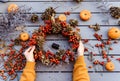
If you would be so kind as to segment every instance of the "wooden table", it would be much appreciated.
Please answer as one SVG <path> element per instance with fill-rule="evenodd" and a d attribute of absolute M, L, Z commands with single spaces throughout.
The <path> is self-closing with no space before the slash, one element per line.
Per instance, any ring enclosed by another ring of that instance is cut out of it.
<path fill-rule="evenodd" d="M 0 13 L 2 13 L 6 12 L 7 7 L 9 4 L 14 3 L 20 5 L 25 5 L 32 8 L 31 12 L 37 13 L 39 15 L 47 8 L 51 6 L 55 8 L 56 8 L 57 14 L 58 15 L 65 12 L 66 11 L 71 11 L 71 15 L 69 17 L 68 15 L 68 20 L 72 18 L 74 19 L 78 19 L 79 23 L 79 26 L 81 30 L 81 34 L 83 39 L 89 39 L 91 44 L 93 45 L 97 43 L 98 41 L 93 37 L 94 31 L 88 28 L 88 25 L 93 24 L 99 23 L 101 25 L 101 29 L 98 33 L 102 34 L 104 39 L 107 39 L 107 29 L 113 26 L 120 27 L 116 24 L 118 20 L 112 18 L 108 15 L 110 22 L 109 20 L 109 25 L 102 21 L 107 18 L 104 14 L 103 15 L 101 10 L 96 7 L 99 6 L 95 3 L 99 3 L 95 1 L 97 0 L 83 0 L 85 1 L 79 4 L 76 3 L 71 0 L 11 0 L 7 3 L 0 3 Z M 54 67 L 47 67 L 40 64 L 38 64 L 36 71 L 37 72 L 37 76 L 36 81 L 72 81 L 72 75 L 73 65 L 75 64 L 65 64 L 60 66 Z M 120 63 L 113 58 L 113 61 L 115 65 L 115 71 L 111 72 L 105 71 L 107 70 L 101 71 L 99 68 L 99 70 L 95 72 L 94 69 L 88 69 L 91 80 L 92 81 L 120 81 Z M 67 41 L 62 40 L 62 38 L 57 36 L 49 36 L 51 37 L 47 37 L 47 39 L 52 39 L 46 41 L 48 46 L 47 49 L 51 49 L 48 47 L 50 46 L 52 42 L 57 42 L 61 44 L 61 47 L 68 48 Z M 89 21 L 85 22 L 84 22 L 79 19 L 79 12 L 84 9 L 87 9 L 91 11 L 92 13 L 92 17 Z M 36 29 L 38 28 L 40 23 L 42 23 L 42 22 L 34 24 L 30 23 L 31 22 L 26 22 L 26 31 L 29 31 L 30 35 L 34 29 Z M 110 52 L 109 56 L 110 55 L 114 55 L 115 58 L 120 57 L 120 43 L 119 41 L 118 45 L 114 45 L 113 48 L 114 50 Z M 115 6 L 119 6 L 120 8 L 120 0 L 108 0 L 109 2 L 108 4 Z M 92 64 L 87 60 L 88 53 L 85 53 L 85 59 L 87 66 L 87 67 Z M 93 50 L 97 53 L 96 59 L 100 59 L 103 60 L 101 57 L 101 56 L 98 51 L 98 49 Z M 17 73 L 19 74 L 18 79 L 20 78 L 20 74 L 23 72 L 21 71 Z M 16 79 L 13 81 L 17 81 L 17 77 Z M 0 81 L 2 81 L 1 79 Z"/>

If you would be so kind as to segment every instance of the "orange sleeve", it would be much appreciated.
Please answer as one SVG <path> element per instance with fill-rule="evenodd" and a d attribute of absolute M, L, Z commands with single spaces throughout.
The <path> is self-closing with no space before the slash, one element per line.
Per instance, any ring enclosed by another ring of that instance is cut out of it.
<path fill-rule="evenodd" d="M 79 56 L 77 60 L 76 61 L 75 66 L 74 64 L 73 77 L 73 81 L 90 81 L 90 80 L 87 68 L 86 67 L 85 61 L 84 60 L 84 56 Z"/>
<path fill-rule="evenodd" d="M 35 62 L 27 62 L 25 67 L 21 76 L 20 81 L 35 81 L 36 76 L 35 69 Z"/>

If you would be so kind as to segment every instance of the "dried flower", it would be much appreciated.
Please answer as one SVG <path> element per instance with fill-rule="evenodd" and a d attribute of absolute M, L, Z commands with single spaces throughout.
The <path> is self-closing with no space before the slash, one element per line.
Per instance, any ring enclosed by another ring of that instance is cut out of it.
<path fill-rule="evenodd" d="M 13 12 L 6 14 L 2 14 L 0 17 L 0 38 L 5 39 L 10 37 L 8 35 L 13 32 L 15 31 L 16 27 L 22 26 L 25 25 L 26 19 L 27 21 L 28 15 L 25 13 L 28 13 L 30 10 L 30 8 L 25 8 L 25 6 L 22 6 L 20 7 L 19 8 L 17 11 L 18 12 Z"/>
<path fill-rule="evenodd" d="M 82 0 L 73 0 L 77 2 L 79 2 L 77 3 L 84 1 Z"/>
<path fill-rule="evenodd" d="M 44 37 L 43 36 L 39 36 L 35 39 L 37 40 L 37 44 L 38 48 L 42 50 L 43 49 L 43 45 L 45 41 Z"/>
<path fill-rule="evenodd" d="M 15 46 L 16 45 L 20 45 L 21 41 L 19 38 L 16 38 L 14 41 Z"/>
<path fill-rule="evenodd" d="M 48 7 L 42 15 L 41 14 L 41 19 L 44 20 L 51 20 L 52 17 L 55 17 L 56 12 L 55 11 L 53 8 L 54 7 L 49 7 L 49 9 Z"/>
<path fill-rule="evenodd" d="M 70 19 L 69 22 L 70 25 L 74 27 L 78 26 L 78 21 L 74 19 Z"/>
<path fill-rule="evenodd" d="M 59 34 L 61 32 L 62 28 L 60 23 L 56 22 L 57 23 L 52 23 L 52 33 L 55 34 Z"/>
<path fill-rule="evenodd" d="M 63 60 L 64 62 L 66 58 L 62 56 L 66 55 L 65 54 L 65 50 L 61 49 L 57 51 L 55 57 L 59 59 L 60 60 L 65 59 Z"/>
<path fill-rule="evenodd" d="M 39 19 L 38 15 L 34 14 L 31 16 L 31 22 L 35 23 L 35 21 L 36 23 Z"/>
<path fill-rule="evenodd" d="M 100 25 L 96 23 L 95 25 L 91 25 L 88 27 L 94 29 L 94 31 L 99 31 L 100 29 Z"/>
<path fill-rule="evenodd" d="M 66 25 L 63 29 L 62 32 L 63 36 L 69 36 L 70 32 L 72 31 L 72 27 L 70 25 Z"/>

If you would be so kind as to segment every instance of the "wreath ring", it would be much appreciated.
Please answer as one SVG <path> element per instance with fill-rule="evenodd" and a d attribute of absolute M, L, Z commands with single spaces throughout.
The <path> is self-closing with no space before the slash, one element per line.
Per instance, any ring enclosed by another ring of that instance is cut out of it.
<path fill-rule="evenodd" d="M 42 62 L 42 64 L 48 65 L 55 64 L 57 65 L 61 63 L 62 62 L 66 62 L 67 59 L 69 59 L 69 61 L 74 61 L 75 57 L 75 52 L 79 46 L 79 41 L 81 38 L 81 37 L 77 28 L 76 29 L 74 24 L 74 26 L 70 24 L 65 21 L 61 21 L 57 18 L 55 18 L 55 12 L 53 8 L 51 7 L 47 9 L 46 10 L 42 15 L 42 20 L 44 20 L 44 25 L 40 26 L 39 29 L 34 31 L 32 35 L 32 36 L 29 41 L 28 46 L 35 45 L 36 47 L 35 51 L 34 52 L 35 60 L 38 60 Z M 56 34 L 61 34 L 62 36 L 67 38 L 69 43 L 70 43 L 71 48 L 66 50 L 64 49 L 58 49 L 56 53 L 52 53 L 49 49 L 48 51 L 43 50 L 43 46 L 45 42 L 46 36 L 51 34 L 55 35 Z M 49 15 L 47 14 L 48 12 L 49 14 Z"/>

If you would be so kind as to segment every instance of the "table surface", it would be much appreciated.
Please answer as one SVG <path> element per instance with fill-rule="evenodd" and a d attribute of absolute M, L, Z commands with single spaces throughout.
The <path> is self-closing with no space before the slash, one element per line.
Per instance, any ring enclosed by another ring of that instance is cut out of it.
<path fill-rule="evenodd" d="M 80 32 L 83 39 L 89 39 L 91 44 L 94 45 L 99 42 L 93 37 L 94 31 L 88 28 L 88 25 L 99 23 L 101 27 L 101 29 L 98 33 L 103 35 L 103 39 L 107 39 L 107 31 L 110 27 L 114 26 L 119 27 L 117 24 L 118 19 L 114 19 L 112 18 L 108 15 L 103 14 L 104 11 L 102 11 L 96 7 L 102 3 L 96 1 L 100 1 L 98 0 L 84 0 L 84 2 L 78 4 L 74 2 L 71 0 L 9 0 L 9 2 L 7 3 L 0 3 L 0 14 L 3 13 L 5 13 L 7 8 L 9 4 L 14 3 L 20 5 L 25 5 L 32 8 L 31 12 L 36 13 L 39 15 L 47 8 L 51 6 L 55 8 L 56 8 L 57 14 L 58 15 L 67 11 L 71 11 L 71 15 L 67 17 L 68 19 L 68 20 L 73 18 L 74 19 L 78 19 L 79 23 L 79 25 L 78 27 L 80 28 L 81 32 Z M 47 67 L 40 64 L 37 64 L 36 73 L 37 71 L 37 76 L 36 81 L 72 81 L 72 77 L 73 63 L 69 64 L 65 64 L 54 67 Z M 120 63 L 114 59 L 112 59 L 115 65 L 115 71 L 111 72 L 109 72 L 105 70 L 104 71 L 99 69 L 95 72 L 94 68 L 90 69 L 88 68 L 91 81 L 120 81 Z M 63 40 L 61 36 L 50 36 L 46 38 L 48 39 L 52 39 L 46 41 L 47 47 L 47 49 L 51 49 L 48 47 L 53 43 L 51 42 L 56 42 L 60 44 L 62 48 L 63 47 L 66 48 L 69 46 L 66 40 Z M 84 9 L 86 9 L 91 11 L 92 13 L 92 18 L 88 21 L 85 22 L 80 20 L 79 17 L 79 12 Z M 31 35 L 35 28 L 36 30 L 42 22 L 36 23 L 35 24 L 28 22 L 26 22 L 26 31 L 28 31 Z M 113 51 L 110 51 L 109 55 L 114 55 L 115 59 L 116 58 L 120 57 L 120 43 L 119 41 L 118 45 L 113 45 Z M 108 5 L 107 8 L 108 8 L 111 6 L 116 6 L 120 7 L 120 0 L 106 0 Z M 92 65 L 91 62 L 88 61 L 87 56 L 90 54 L 86 53 L 85 54 L 85 59 L 87 67 L 90 65 Z M 93 51 L 97 53 L 97 56 L 94 58 L 102 60 L 101 56 L 98 51 L 98 49 L 94 49 Z M 22 72 L 21 70 L 18 74 L 19 76 L 13 81 L 18 81 Z M 107 20 L 109 17 L 109 23 L 106 23 L 105 20 Z M 0 81 L 2 81 L 1 79 Z"/>

